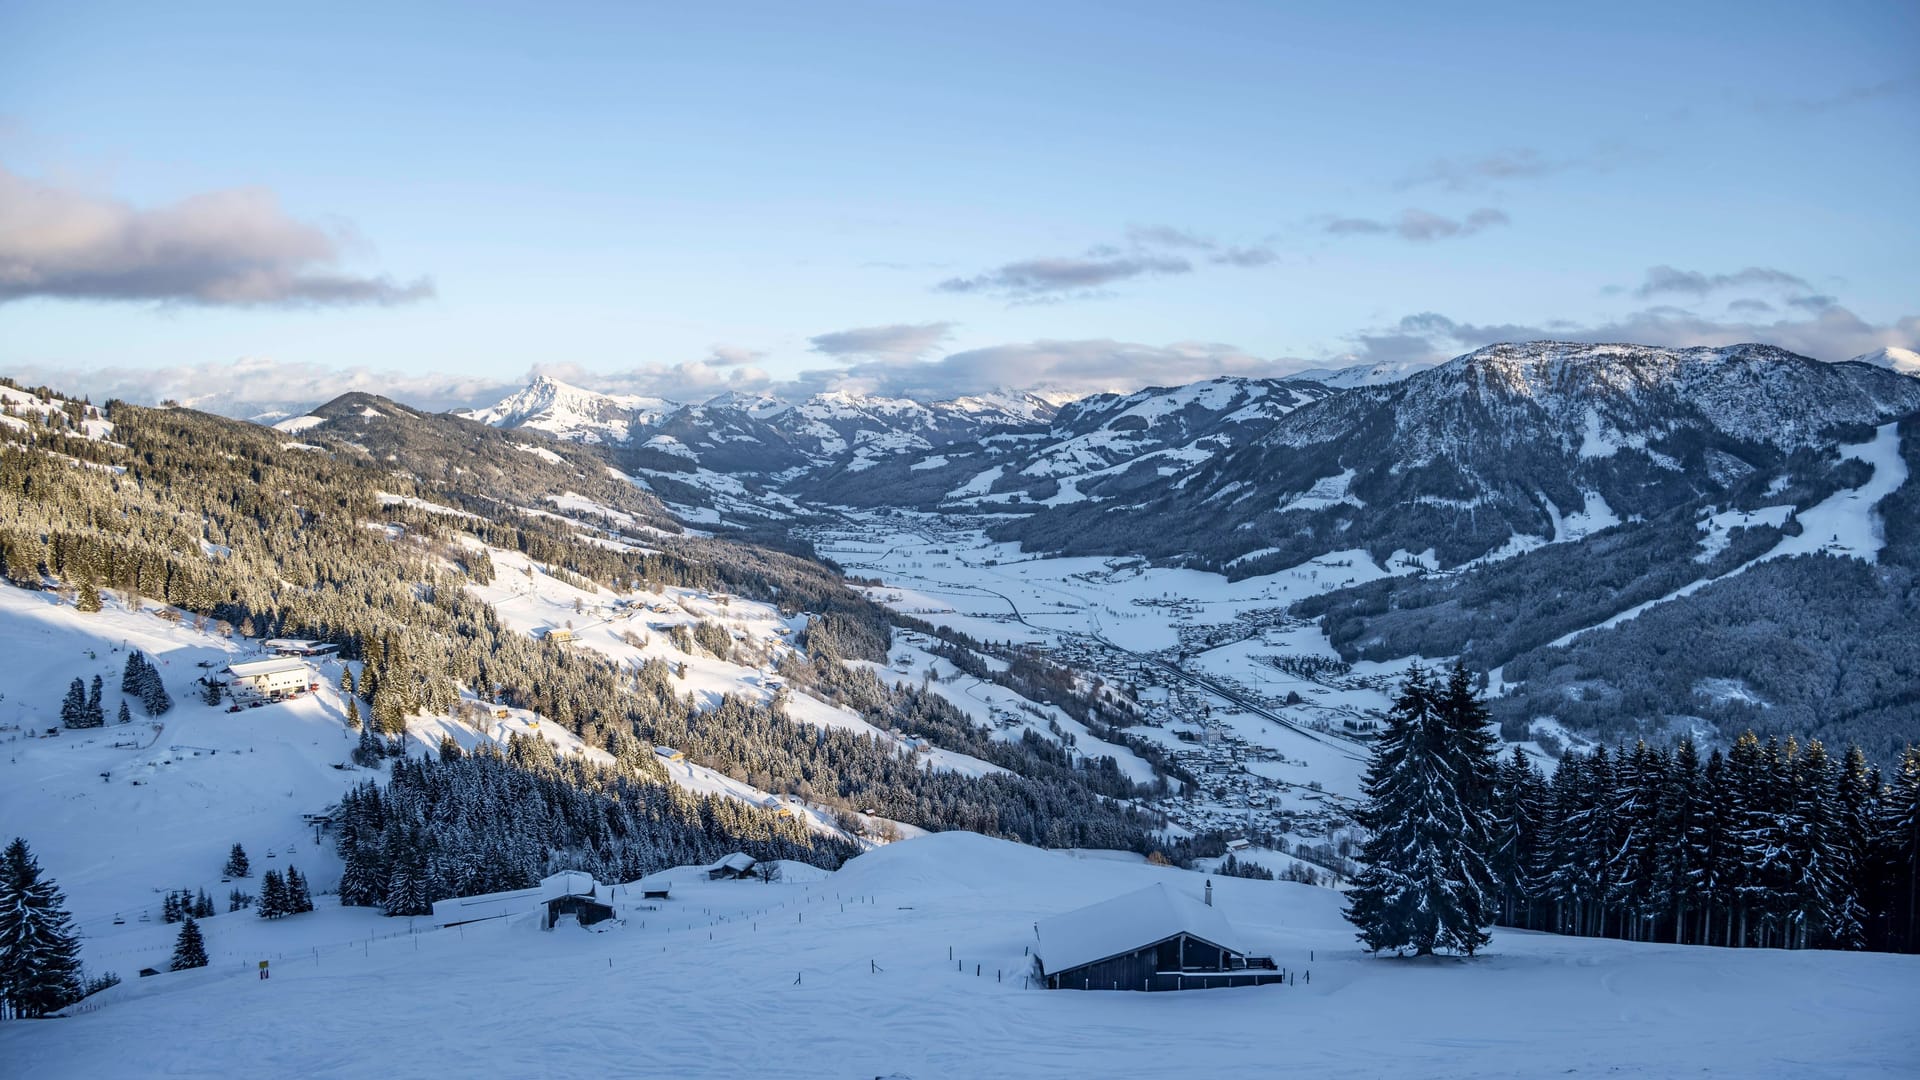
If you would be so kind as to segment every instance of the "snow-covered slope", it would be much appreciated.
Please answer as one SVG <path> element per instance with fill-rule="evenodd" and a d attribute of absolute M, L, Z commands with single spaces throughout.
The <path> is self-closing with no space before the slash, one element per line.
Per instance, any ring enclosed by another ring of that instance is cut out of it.
<path fill-rule="evenodd" d="M 1311 368 L 1292 373 L 1288 378 L 1318 382 L 1326 386 L 1342 389 L 1381 386 L 1400 381 L 1412 375 L 1436 366 L 1437 361 L 1421 360 L 1406 360 L 1356 364 L 1335 368 Z"/>
<path fill-rule="evenodd" d="M 113 426 L 95 406 L 50 395 L 46 396 L 0 384 L 0 425 L 26 429 L 31 421 L 90 439 L 110 438 Z"/>
<path fill-rule="evenodd" d="M 1901 1075 L 1920 1048 L 1910 1017 L 1920 1005 L 1920 958 L 1879 954 L 1710 949 L 1502 932 L 1480 960 L 1413 963 L 1363 957 L 1331 891 L 1301 885 L 1212 878 L 1214 910 L 1247 944 L 1289 972 L 1287 986 L 1158 994 L 1038 990 L 1031 983 L 1036 922 L 1156 884 L 1189 900 L 1204 895 L 1205 876 L 1128 860 L 1050 853 L 956 832 L 889 846 L 828 875 L 800 872 L 779 883 L 703 881 L 695 870 L 668 874 L 669 900 L 615 897 L 623 922 L 543 932 L 527 917 L 400 935 L 333 907 L 280 923 L 207 921 L 211 968 L 132 981 L 104 994 L 100 1008 L 62 1022 L 0 1025 L 0 1055 L 24 1076 L 125 1075 L 129 1065 L 151 1075 L 388 1076 L 1035 1077 L 1299 1074 L 1316 1077 L 1737 1076 L 1747 1078 Z M 125 940 L 130 956 L 164 956 L 168 928 L 152 927 Z M 272 979 L 257 979 L 258 960 L 270 959 Z"/>
<path fill-rule="evenodd" d="M 1890 346 L 1852 358 L 1852 362 L 1868 364 L 1893 370 L 1904 374 L 1920 376 L 1920 352 L 1903 348 Z"/>

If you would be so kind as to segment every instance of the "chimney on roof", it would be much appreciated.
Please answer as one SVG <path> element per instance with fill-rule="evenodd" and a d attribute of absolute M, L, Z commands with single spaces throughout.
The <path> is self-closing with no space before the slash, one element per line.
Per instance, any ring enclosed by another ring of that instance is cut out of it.
<path fill-rule="evenodd" d="M 1210 879 L 1207 879 L 1205 887 L 1205 905 L 1211 907 L 1212 901 L 1213 887 Z"/>

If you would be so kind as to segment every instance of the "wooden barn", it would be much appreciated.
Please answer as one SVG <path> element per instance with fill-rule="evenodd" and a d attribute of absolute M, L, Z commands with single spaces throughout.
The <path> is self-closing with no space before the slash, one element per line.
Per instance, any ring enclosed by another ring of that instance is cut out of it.
<path fill-rule="evenodd" d="M 1207 902 L 1185 895 L 1162 883 L 1038 923 L 1039 944 L 1037 953 L 1048 989 L 1167 991 L 1262 985 L 1282 981 L 1282 976 L 1270 958 L 1248 956 L 1226 917 L 1210 903 L 1211 883 Z"/>
<path fill-rule="evenodd" d="M 735 852 L 707 868 L 708 880 L 743 879 L 750 877 L 756 864 L 756 859 L 743 853 Z"/>
<path fill-rule="evenodd" d="M 546 878 L 532 888 L 437 901 L 433 905 L 433 922 L 443 927 L 540 912 L 544 929 L 552 929 L 563 916 L 573 915 L 583 927 L 615 917 L 612 886 L 596 882 L 590 874 L 580 871 L 562 871 Z"/>

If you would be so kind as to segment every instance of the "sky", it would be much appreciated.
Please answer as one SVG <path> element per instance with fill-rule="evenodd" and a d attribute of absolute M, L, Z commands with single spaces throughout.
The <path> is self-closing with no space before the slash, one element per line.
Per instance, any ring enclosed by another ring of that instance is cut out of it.
<path fill-rule="evenodd" d="M 0 373 L 100 397 L 194 402 L 241 415 L 367 389 L 432 409 L 488 402 L 539 373 L 598 389 L 697 400 L 722 392 L 846 390 L 935 398 L 1002 387 L 1086 392 L 1376 362 L 1425 363 L 1497 341 L 1546 337 L 1683 345 L 1765 341 L 1829 361 L 1920 341 L 1920 6 L 1908 1 L 1821 4 L 884 3 L 576 4 L 118 4 L 0 0 Z"/>

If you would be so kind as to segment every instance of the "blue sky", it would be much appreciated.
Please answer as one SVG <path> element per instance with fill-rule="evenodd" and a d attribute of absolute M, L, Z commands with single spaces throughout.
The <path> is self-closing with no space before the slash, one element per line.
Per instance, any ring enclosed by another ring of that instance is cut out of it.
<path fill-rule="evenodd" d="M 1548 335 L 1686 345 L 1764 339 L 1832 360 L 1884 345 L 1920 346 L 1918 5 L 1874 4 L 1355 5 L 1351 4 L 120 5 L 0 1 L 0 370 L 105 394 L 188 397 L 230 409 L 370 387 L 433 406 L 483 399 L 537 369 L 597 387 L 695 398 L 729 388 L 833 387 L 936 396 L 1010 383 L 1087 390 L 1370 360 L 1424 360 L 1504 338 Z"/>

